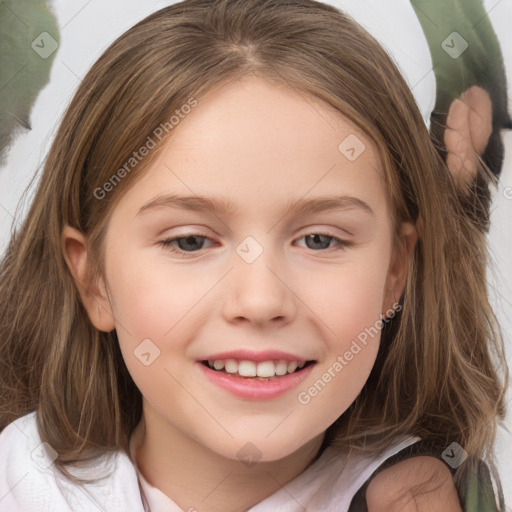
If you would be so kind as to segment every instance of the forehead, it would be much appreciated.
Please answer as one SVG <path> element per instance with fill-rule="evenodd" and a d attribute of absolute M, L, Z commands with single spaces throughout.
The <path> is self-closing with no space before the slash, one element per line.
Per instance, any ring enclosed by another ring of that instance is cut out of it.
<path fill-rule="evenodd" d="M 131 203 L 131 218 L 151 198 L 164 193 L 230 198 L 237 213 L 247 212 L 258 215 L 264 208 L 268 213 L 271 203 L 282 206 L 290 204 L 290 198 L 304 198 L 337 194 L 355 196 L 379 209 L 386 209 L 387 198 L 379 158 L 375 145 L 365 134 L 340 113 L 323 101 L 296 89 L 282 85 L 276 85 L 259 78 L 246 77 L 240 80 L 214 88 L 198 99 L 198 105 L 189 113 L 182 117 L 169 138 L 163 141 L 159 156 L 120 203 Z"/>

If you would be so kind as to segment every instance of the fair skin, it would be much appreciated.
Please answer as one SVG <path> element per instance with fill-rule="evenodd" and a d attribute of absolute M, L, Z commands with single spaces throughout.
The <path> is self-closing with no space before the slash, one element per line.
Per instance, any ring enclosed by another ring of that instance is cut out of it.
<path fill-rule="evenodd" d="M 369 512 L 463 512 L 460 503 L 455 485 L 448 467 L 438 459 L 427 456 L 417 456 L 398 463 L 377 474 L 371 481 L 366 491 L 366 498 Z"/>
<path fill-rule="evenodd" d="M 378 155 L 373 143 L 337 112 L 320 102 L 253 77 L 211 90 L 176 129 L 144 176 L 123 195 L 110 217 L 106 237 L 105 278 L 87 289 L 82 278 L 87 264 L 87 237 L 67 225 L 61 237 L 65 258 L 76 281 L 91 322 L 101 331 L 116 330 L 126 365 L 143 396 L 144 434 L 137 451 L 137 463 L 145 478 L 186 510 L 241 512 L 268 497 L 307 468 L 320 447 L 325 430 L 350 406 L 364 385 L 378 353 L 379 339 L 377 335 L 306 405 L 297 398 L 322 376 L 365 328 L 372 326 L 393 306 L 405 286 L 407 257 L 418 238 L 415 228 L 405 222 L 400 229 L 404 253 L 393 252 L 390 207 Z M 275 348 L 315 362 L 309 376 L 301 385 L 269 400 L 242 399 L 210 383 L 197 363 L 210 354 L 242 348 L 257 351 Z M 164 207 L 136 212 L 159 194 L 229 198 L 239 211 L 235 214 Z M 288 201 L 333 196 L 356 197 L 361 203 L 347 203 L 344 208 L 316 213 L 290 214 Z M 338 150 L 339 143 L 354 133 L 366 148 L 353 162 Z M 133 353 L 145 338 L 159 348 L 161 354 L 147 367 Z M 235 250 L 250 235 L 264 252 L 248 264 Z M 259 462 L 248 467 L 237 453 L 250 442 L 259 451 Z M 179 255 L 158 242 L 177 238 L 170 246 L 187 254 Z M 326 234 L 307 244 L 306 234 Z M 182 238 L 195 233 L 188 246 Z M 349 244 L 340 247 L 332 236 Z"/>
<path fill-rule="evenodd" d="M 451 104 L 447 117 L 447 128 L 444 135 L 444 140 L 447 151 L 447 157 L 446 162 L 458 186 L 467 194 L 468 190 L 464 187 L 476 177 L 479 158 L 484 153 L 492 131 L 492 103 L 489 95 L 482 87 L 474 86 L 467 90 Z"/>

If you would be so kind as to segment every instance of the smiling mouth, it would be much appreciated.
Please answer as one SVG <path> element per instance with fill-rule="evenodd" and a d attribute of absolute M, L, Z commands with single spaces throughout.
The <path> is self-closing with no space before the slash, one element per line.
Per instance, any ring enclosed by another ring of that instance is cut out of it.
<path fill-rule="evenodd" d="M 233 371 L 236 367 L 227 368 L 232 371 L 228 371 L 224 368 L 217 369 L 213 364 L 213 361 L 202 361 L 200 362 L 210 370 L 238 379 L 245 379 L 263 381 L 269 381 L 278 379 L 301 372 L 306 368 L 316 363 L 315 359 L 310 361 L 306 361 L 301 367 L 295 364 L 295 368 L 287 366 L 286 371 L 283 373 L 284 368 L 279 371 L 280 375 L 276 373 L 272 376 L 266 376 L 264 377 L 252 374 L 256 372 L 248 372 L 244 369 L 241 373 L 251 373 L 248 375 L 241 375 L 237 370 Z"/>

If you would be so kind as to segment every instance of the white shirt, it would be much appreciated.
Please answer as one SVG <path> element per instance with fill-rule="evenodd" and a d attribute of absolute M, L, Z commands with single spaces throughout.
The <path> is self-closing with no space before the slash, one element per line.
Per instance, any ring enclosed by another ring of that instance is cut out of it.
<path fill-rule="evenodd" d="M 56 453 L 42 445 L 37 429 L 35 412 L 31 412 L 8 425 L 0 434 L 0 512 L 185 512 L 170 498 L 161 491 L 148 483 L 140 473 L 133 459 L 120 450 L 101 457 L 94 463 L 82 468 L 74 466 L 70 473 L 83 478 L 104 478 L 98 482 L 91 484 L 76 485 L 59 473 L 53 462 Z M 386 459 L 421 439 L 417 437 L 406 436 L 377 457 L 352 450 L 350 454 L 334 447 L 327 447 L 319 458 L 302 473 L 276 492 L 245 512 L 346 512 L 355 493 L 371 475 Z M 133 457 L 134 445 L 132 441 L 131 452 Z"/>

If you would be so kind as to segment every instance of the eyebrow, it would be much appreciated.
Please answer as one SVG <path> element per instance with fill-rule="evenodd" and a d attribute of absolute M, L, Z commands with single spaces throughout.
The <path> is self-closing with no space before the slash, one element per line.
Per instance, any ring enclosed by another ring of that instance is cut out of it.
<path fill-rule="evenodd" d="M 195 211 L 202 211 L 209 210 L 220 215 L 233 216 L 239 213 L 237 206 L 230 199 L 219 197 L 219 198 L 200 196 L 182 196 L 175 194 L 169 194 L 167 195 L 159 195 L 141 207 L 137 213 L 136 217 L 150 210 L 172 208 L 178 208 Z M 286 203 L 284 211 L 294 215 L 314 214 L 334 210 L 344 210 L 356 208 L 375 216 L 375 213 L 367 203 L 357 197 L 345 195 L 343 196 L 330 196 L 315 198 L 291 200 Z"/>

